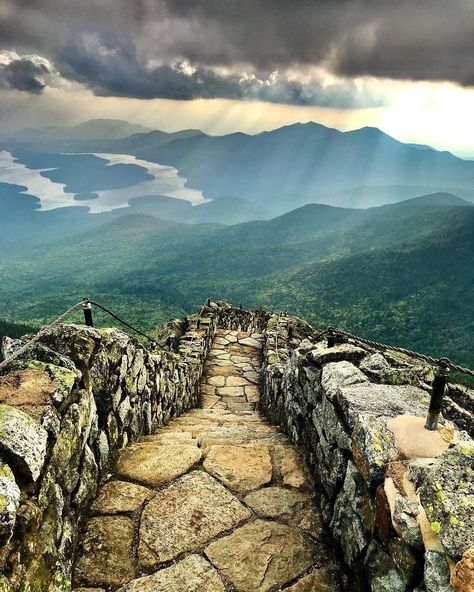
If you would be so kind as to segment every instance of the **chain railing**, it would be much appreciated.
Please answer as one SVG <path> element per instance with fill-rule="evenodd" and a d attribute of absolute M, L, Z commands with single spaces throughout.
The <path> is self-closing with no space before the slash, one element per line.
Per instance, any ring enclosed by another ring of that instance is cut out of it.
<path fill-rule="evenodd" d="M 438 358 L 408 349 L 390 345 L 360 337 L 349 332 L 334 327 L 330 327 L 320 335 L 327 335 L 328 347 L 334 347 L 336 341 L 350 339 L 357 343 L 381 350 L 388 350 L 403 354 L 409 357 L 421 360 L 435 367 L 434 370 L 434 379 L 432 383 L 430 403 L 425 424 L 426 429 L 432 431 L 437 429 L 439 417 L 442 409 L 443 400 L 446 390 L 450 371 L 453 370 L 474 378 L 474 371 L 459 365 L 455 364 L 445 357 Z"/>
<path fill-rule="evenodd" d="M 9 366 L 11 362 L 18 358 L 49 332 L 52 327 L 63 322 L 68 316 L 81 307 L 84 315 L 84 323 L 86 326 L 93 327 L 93 322 L 92 307 L 94 306 L 101 310 L 128 328 L 150 341 L 154 346 L 158 345 L 156 340 L 132 325 L 123 319 L 106 307 L 88 298 L 85 298 L 74 305 L 53 321 L 45 326 L 35 335 L 24 344 L 17 349 L 12 355 L 0 363 L 0 371 Z"/>
<path fill-rule="evenodd" d="M 447 358 L 437 358 L 411 350 L 360 337 L 344 330 L 333 327 L 328 328 L 312 338 L 315 340 L 319 340 L 326 336 L 329 348 L 334 347 L 337 341 L 348 339 L 361 344 L 377 349 L 394 351 L 408 356 L 412 358 L 416 358 L 435 366 L 435 378 L 433 382 L 431 400 L 425 428 L 432 430 L 436 429 L 444 395 L 451 369 L 474 378 L 474 371 L 454 363 Z M 43 337 L 54 326 L 60 323 L 77 309 L 82 307 L 85 325 L 93 327 L 92 307 L 96 307 L 139 335 L 150 341 L 156 348 L 158 344 L 156 339 L 141 331 L 106 307 L 88 298 L 84 299 L 72 306 L 61 315 L 43 328 L 27 342 L 21 346 L 10 356 L 0 363 L 0 371 L 9 366 L 11 362 L 18 358 Z M 188 350 L 184 357 L 187 359 L 196 337 L 196 333 L 199 328 L 201 316 L 206 307 L 211 304 L 208 298 L 205 304 L 201 307 L 197 314 L 196 326 L 189 344 Z M 279 312 L 276 325 L 275 346 L 276 357 L 280 360 L 279 351 L 278 335 L 281 318 L 288 316 L 287 310 Z"/>
<path fill-rule="evenodd" d="M 446 357 L 438 358 L 425 354 L 404 348 L 391 345 L 361 337 L 341 329 L 332 326 L 311 337 L 314 342 L 319 341 L 325 337 L 327 340 L 328 349 L 334 347 L 337 342 L 343 342 L 349 339 L 357 343 L 381 350 L 388 350 L 403 354 L 409 357 L 421 360 L 433 366 L 435 374 L 432 386 L 430 403 L 425 425 L 426 429 L 433 431 L 437 429 L 439 417 L 441 411 L 443 400 L 447 387 L 450 371 L 453 370 L 474 378 L 474 371 L 468 368 L 459 365 L 452 362 Z M 278 342 L 278 331 L 281 317 L 287 315 L 286 311 L 281 311 L 278 315 L 276 326 L 275 347 L 277 358 L 279 361 Z"/>

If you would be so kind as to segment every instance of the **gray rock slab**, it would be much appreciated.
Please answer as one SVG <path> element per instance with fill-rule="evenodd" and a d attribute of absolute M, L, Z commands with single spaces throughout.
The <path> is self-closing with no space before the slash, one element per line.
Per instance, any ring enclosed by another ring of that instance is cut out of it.
<path fill-rule="evenodd" d="M 405 386 L 383 385 L 368 383 L 340 387 L 337 391 L 336 396 L 338 406 L 350 429 L 354 428 L 358 418 L 362 414 L 377 417 L 394 417 L 398 415 L 405 415 L 425 416 L 427 411 L 427 404 L 422 401 L 427 395 L 422 389 L 412 386 Z"/>
<path fill-rule="evenodd" d="M 222 532 L 229 530 L 251 516 L 250 511 L 241 504 L 238 499 L 207 473 L 200 471 L 192 471 L 156 494 L 144 509 L 140 527 L 139 560 L 142 566 L 151 567 L 172 559 L 185 552 L 194 551 Z"/>
<path fill-rule="evenodd" d="M 194 444 L 190 445 L 173 443 L 157 443 L 150 441 L 131 445 L 122 452 L 117 462 L 116 471 L 118 477 L 135 481 L 150 486 L 158 486 L 168 482 L 185 473 L 196 463 L 200 461 L 202 454 L 199 448 Z"/>
<path fill-rule="evenodd" d="M 348 386 L 354 384 L 368 382 L 368 378 L 353 364 L 348 361 L 341 361 L 339 362 L 331 362 L 324 366 L 321 375 L 321 382 L 323 393 L 333 402 L 339 388 L 343 386 Z"/>
<path fill-rule="evenodd" d="M 86 530 L 81 546 L 81 554 L 75 566 L 75 580 L 86 586 L 121 586 L 135 577 L 135 567 L 133 558 L 134 524 L 130 518 L 123 516 L 99 516 L 91 519 L 87 525 Z"/>
<path fill-rule="evenodd" d="M 25 478 L 35 482 L 39 476 L 45 460 L 47 441 L 47 431 L 27 414 L 15 408 L 5 404 L 0 404 L 0 452 L 12 467 Z"/>
<path fill-rule="evenodd" d="M 203 558 L 197 555 L 192 555 L 167 568 L 160 570 L 152 575 L 143 577 L 133 580 L 118 591 L 120 592 L 225 592 L 224 585 L 218 573 L 210 563 Z"/>
<path fill-rule="evenodd" d="M 154 492 L 142 486 L 127 482 L 121 481 L 110 481 L 101 487 L 92 505 L 92 511 L 96 513 L 105 514 L 113 514 L 129 512 L 133 512 L 139 509 L 145 502 L 153 497 Z"/>
<path fill-rule="evenodd" d="M 266 592 L 270 590 L 275 590 L 292 580 L 312 565 L 315 559 L 315 547 L 297 531 L 285 525 L 275 522 L 257 520 L 238 529 L 231 534 L 212 543 L 205 550 L 205 554 L 223 575 L 227 577 L 238 590 L 244 592 Z"/>

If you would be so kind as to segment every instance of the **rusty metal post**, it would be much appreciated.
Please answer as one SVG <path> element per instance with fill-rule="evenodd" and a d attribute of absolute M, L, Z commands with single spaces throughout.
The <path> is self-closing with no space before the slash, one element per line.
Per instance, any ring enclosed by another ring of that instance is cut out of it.
<path fill-rule="evenodd" d="M 83 303 L 82 305 L 84 316 L 84 321 L 86 326 L 93 327 L 92 305 L 90 301 L 86 299 Z"/>
<path fill-rule="evenodd" d="M 329 327 L 328 329 L 327 336 L 327 347 L 330 348 L 334 347 L 335 343 L 335 330 L 333 327 Z"/>
<path fill-rule="evenodd" d="M 437 429 L 439 416 L 442 406 L 443 399 L 445 392 L 450 369 L 450 361 L 446 358 L 441 358 L 438 362 L 432 386 L 431 398 L 425 426 L 426 430 L 434 431 Z"/>

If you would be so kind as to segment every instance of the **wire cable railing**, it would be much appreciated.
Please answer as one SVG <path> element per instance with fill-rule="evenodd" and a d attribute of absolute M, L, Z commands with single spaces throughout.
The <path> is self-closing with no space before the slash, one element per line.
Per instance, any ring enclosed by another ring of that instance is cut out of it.
<path fill-rule="evenodd" d="M 344 330 L 333 327 L 329 327 L 318 334 L 311 336 L 314 343 L 326 337 L 327 339 L 328 348 L 334 347 L 337 342 L 343 342 L 350 339 L 356 343 L 364 345 L 380 350 L 397 352 L 412 358 L 421 360 L 435 367 L 434 370 L 434 377 L 431 389 L 431 397 L 425 425 L 425 428 L 432 431 L 437 429 L 439 417 L 441 411 L 443 400 L 446 391 L 450 371 L 452 370 L 461 373 L 470 377 L 474 377 L 474 371 L 468 368 L 459 365 L 452 362 L 446 357 L 438 358 L 425 354 L 404 348 L 391 345 L 361 337 Z M 278 332 L 281 318 L 287 315 L 286 311 L 279 311 L 277 319 L 274 345 L 277 358 L 280 361 L 279 350 Z"/>
<path fill-rule="evenodd" d="M 474 371 L 470 369 L 451 362 L 448 358 L 436 358 L 432 356 L 404 348 L 391 345 L 361 337 L 344 330 L 333 327 L 329 327 L 312 338 L 317 341 L 327 336 L 328 347 L 334 347 L 336 341 L 342 341 L 350 339 L 357 343 L 381 350 L 388 350 L 400 353 L 412 358 L 416 358 L 435 366 L 435 377 L 433 382 L 431 402 L 426 425 L 427 429 L 436 429 L 443 398 L 447 383 L 450 369 L 474 378 Z M 44 327 L 35 335 L 15 351 L 6 359 L 0 363 L 0 372 L 45 336 L 52 327 L 60 323 L 77 309 L 82 308 L 86 325 L 93 327 L 92 307 L 94 306 L 110 316 L 123 325 L 149 341 L 156 347 L 158 343 L 156 339 L 145 333 L 118 315 L 107 307 L 88 298 L 84 298 L 69 308 L 62 314 Z M 189 341 L 187 351 L 184 356 L 185 361 L 191 352 L 200 324 L 200 318 L 206 307 L 211 304 L 208 298 L 205 304 L 200 308 L 197 314 L 196 326 Z M 277 319 L 275 337 L 275 352 L 278 360 L 280 359 L 279 350 L 279 331 L 281 319 L 288 316 L 287 311 L 280 311 Z"/>
<path fill-rule="evenodd" d="M 18 358 L 49 332 L 52 327 L 63 322 L 68 316 L 81 307 L 84 314 L 84 321 L 86 326 L 93 327 L 92 307 L 99 309 L 126 327 L 147 340 L 155 347 L 159 345 L 157 340 L 139 329 L 118 315 L 107 307 L 95 301 L 88 298 L 84 298 L 69 308 L 65 312 L 42 328 L 41 330 L 25 343 L 6 359 L 0 362 L 0 371 L 9 366 L 11 362 Z M 208 298 L 205 304 L 201 307 L 197 314 L 197 319 L 196 328 L 188 345 L 190 349 L 184 354 L 184 359 L 187 359 L 193 344 L 196 339 L 196 329 L 199 329 L 200 318 L 203 312 L 210 302 Z"/>

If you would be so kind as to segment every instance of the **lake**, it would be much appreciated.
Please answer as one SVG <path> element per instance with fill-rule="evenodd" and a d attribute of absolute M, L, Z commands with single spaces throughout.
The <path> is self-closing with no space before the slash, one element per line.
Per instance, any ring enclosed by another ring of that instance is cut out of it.
<path fill-rule="evenodd" d="M 51 210 L 59 207 L 74 206 L 88 206 L 93 213 L 108 211 L 118 208 L 127 207 L 131 198 L 145 196 L 165 196 L 178 199 L 182 199 L 196 205 L 207 201 L 200 190 L 186 187 L 186 178 L 182 177 L 174 167 L 161 165 L 125 154 L 106 154 L 100 153 L 91 155 L 103 160 L 103 166 L 110 167 L 117 165 L 131 165 L 130 169 L 140 167 L 148 174 L 145 180 L 123 188 L 90 190 L 98 196 L 91 199 L 86 199 L 82 195 L 80 200 L 75 199 L 76 193 L 66 191 L 66 184 L 48 178 L 40 173 L 55 170 L 55 168 L 30 168 L 15 159 L 10 152 L 3 150 L 0 154 L 0 182 L 26 186 L 26 192 L 39 198 L 42 210 Z M 87 170 L 78 170 L 78 176 L 87 175 Z M 72 155 L 71 157 L 77 156 L 79 161 L 82 154 Z M 123 172 L 124 166 L 116 168 Z"/>

